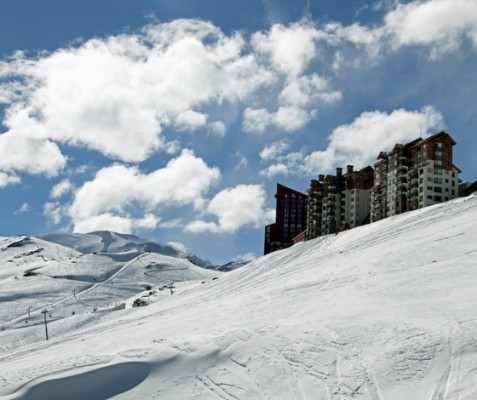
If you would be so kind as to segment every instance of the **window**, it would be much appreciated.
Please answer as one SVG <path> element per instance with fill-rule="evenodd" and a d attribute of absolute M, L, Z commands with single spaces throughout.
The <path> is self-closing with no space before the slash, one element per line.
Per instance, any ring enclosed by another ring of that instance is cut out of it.
<path fill-rule="evenodd" d="M 447 179 L 445 179 L 445 183 L 449 183 L 449 180 Z M 447 171 L 446 171 L 447 173 L 449 172 Z"/>
<path fill-rule="evenodd" d="M 440 166 L 442 166 L 442 160 L 435 160 L 435 165 Z"/>
<path fill-rule="evenodd" d="M 432 200 L 432 196 L 431 195 L 427 195 L 427 198 L 428 200 Z"/>
<path fill-rule="evenodd" d="M 442 201 L 442 197 L 440 196 L 434 196 L 434 201 L 441 202 Z"/>
<path fill-rule="evenodd" d="M 434 188 L 434 192 L 441 193 L 442 193 L 442 188 L 437 186 L 435 187 Z"/>
<path fill-rule="evenodd" d="M 442 148 L 443 147 L 443 143 L 442 142 L 438 142 L 437 145 L 438 148 Z"/>
<path fill-rule="evenodd" d="M 449 192 L 449 189 L 447 188 L 445 188 L 445 192 Z"/>
<path fill-rule="evenodd" d="M 427 186 L 427 190 L 432 191 L 433 189 L 433 187 L 431 186 Z"/>
<path fill-rule="evenodd" d="M 436 178 L 438 177 L 434 178 L 434 183 L 438 183 L 441 184 L 442 182 L 442 178 Z"/>
<path fill-rule="evenodd" d="M 436 157 L 442 157 L 442 151 L 436 151 Z"/>
<path fill-rule="evenodd" d="M 419 181 L 419 183 L 423 183 L 423 178 L 421 177 Z"/>
<path fill-rule="evenodd" d="M 429 182 L 433 182 L 433 178 L 432 177 L 428 177 L 427 180 Z"/>
<path fill-rule="evenodd" d="M 423 187 L 420 187 L 419 190 L 420 193 L 423 192 Z"/>
<path fill-rule="evenodd" d="M 452 189 L 451 193 L 454 197 L 455 195 L 455 191 L 456 190 Z"/>
<path fill-rule="evenodd" d="M 427 172 L 432 173 L 433 173 L 433 169 L 431 168 L 427 168 Z"/>

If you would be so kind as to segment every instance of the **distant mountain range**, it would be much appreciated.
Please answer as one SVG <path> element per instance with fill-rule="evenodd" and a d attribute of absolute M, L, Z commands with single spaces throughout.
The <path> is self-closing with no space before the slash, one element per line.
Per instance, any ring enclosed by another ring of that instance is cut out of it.
<path fill-rule="evenodd" d="M 200 267 L 210 269 L 221 268 L 212 264 L 209 260 L 205 260 L 193 254 L 183 252 L 175 247 L 169 245 L 153 242 L 133 235 L 117 233 L 109 231 L 98 231 L 85 234 L 61 232 L 59 233 L 49 233 L 38 236 L 41 239 L 74 249 L 84 254 L 99 254 L 107 256 L 117 261 L 127 261 L 135 257 L 140 253 L 155 253 L 173 257 L 187 259 L 192 263 Z"/>

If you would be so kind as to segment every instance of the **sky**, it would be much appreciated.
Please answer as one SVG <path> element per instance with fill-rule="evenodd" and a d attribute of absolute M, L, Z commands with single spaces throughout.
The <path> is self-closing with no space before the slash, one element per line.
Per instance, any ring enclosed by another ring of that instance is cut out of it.
<path fill-rule="evenodd" d="M 56 231 L 87 232 L 106 229 L 172 244 L 217 263 L 260 256 L 263 250 L 264 226 L 274 221 L 275 193 L 277 182 L 306 193 L 310 180 L 350 164 L 360 169 L 374 162 L 379 151 L 445 130 L 455 139 L 454 162 L 462 171 L 461 180 L 476 181 L 477 113 L 477 4 L 476 0 L 384 1 L 342 0 L 229 0 L 134 0 L 73 1 L 67 0 L 0 0 L 0 235 L 10 236 L 22 233 L 33 235 Z"/>

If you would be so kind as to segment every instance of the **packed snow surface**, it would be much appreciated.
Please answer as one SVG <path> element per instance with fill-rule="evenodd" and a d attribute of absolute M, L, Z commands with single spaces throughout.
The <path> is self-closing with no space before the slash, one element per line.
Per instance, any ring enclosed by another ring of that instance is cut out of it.
<path fill-rule="evenodd" d="M 281 399 L 460 400 L 477 398 L 477 195 L 408 213 L 336 235 L 319 238 L 261 258 L 240 269 L 227 273 L 206 271 L 196 280 L 175 280 L 174 293 L 167 289 L 159 290 L 161 269 L 180 269 L 177 259 L 161 260 L 145 259 L 159 255 L 146 255 L 118 265 L 112 259 L 98 255 L 86 256 L 60 246 L 47 249 L 45 242 L 21 237 L 0 239 L 1 293 L 0 313 L 4 330 L 0 332 L 0 399 L 66 400 L 71 399 Z M 137 287 L 146 283 L 154 287 L 138 297 Z M 133 308 L 129 304 L 137 298 L 144 299 L 146 306 Z M 47 315 L 50 339 L 46 342 L 43 319 Z M 149 272 L 156 277 L 154 282 L 144 274 Z"/>

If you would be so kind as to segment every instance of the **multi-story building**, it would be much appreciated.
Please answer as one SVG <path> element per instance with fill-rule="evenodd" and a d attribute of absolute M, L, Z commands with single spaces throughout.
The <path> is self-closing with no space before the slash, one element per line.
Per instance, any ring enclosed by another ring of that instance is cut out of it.
<path fill-rule="evenodd" d="M 289 188 L 277 183 L 277 191 L 275 196 L 276 200 L 276 222 L 265 227 L 265 234 L 264 255 L 283 248 L 290 247 L 293 243 L 293 239 L 306 230 L 307 207 L 307 202 L 308 196 L 304 194 Z"/>
<path fill-rule="evenodd" d="M 319 175 L 317 180 L 312 180 L 308 192 L 308 202 L 307 235 L 309 239 L 362 225 L 369 219 L 370 190 L 373 185 L 373 169 L 369 166 L 359 171 L 354 171 L 352 166 L 348 164 L 345 176 L 342 172 L 342 168 L 337 168 L 336 175 Z"/>
<path fill-rule="evenodd" d="M 374 181 L 374 171 L 372 167 L 368 166 L 358 171 L 353 171 L 353 166 L 347 165 L 346 180 L 345 201 L 341 203 L 344 205 L 344 214 L 341 223 L 341 227 L 347 229 L 359 226 L 369 222 L 370 214 L 370 203 L 371 191 Z"/>
<path fill-rule="evenodd" d="M 459 170 L 453 163 L 453 147 L 456 143 L 452 137 L 444 131 L 425 139 L 420 138 L 405 144 L 396 144 L 391 151 L 379 153 L 378 159 L 373 168 L 369 166 L 356 172 L 350 164 L 344 175 L 341 168 L 336 168 L 336 175 L 319 175 L 317 179 L 313 179 L 307 192 L 308 196 L 279 184 L 277 186 L 277 194 L 276 223 L 266 227 L 265 236 L 265 254 L 278 249 L 291 246 L 295 242 L 306 240 L 352 228 L 402 213 L 453 199 L 459 196 L 459 189 L 462 195 L 477 190 L 477 183 L 463 185 L 459 188 Z"/>
<path fill-rule="evenodd" d="M 378 156 L 379 161 L 374 164 L 374 185 L 371 195 L 371 222 L 408 211 L 424 207 L 449 200 L 458 197 L 458 186 L 460 170 L 452 163 L 452 148 L 456 143 L 448 133 L 441 132 L 426 139 L 420 138 L 406 144 L 396 144 L 390 152 L 381 152 Z"/>

